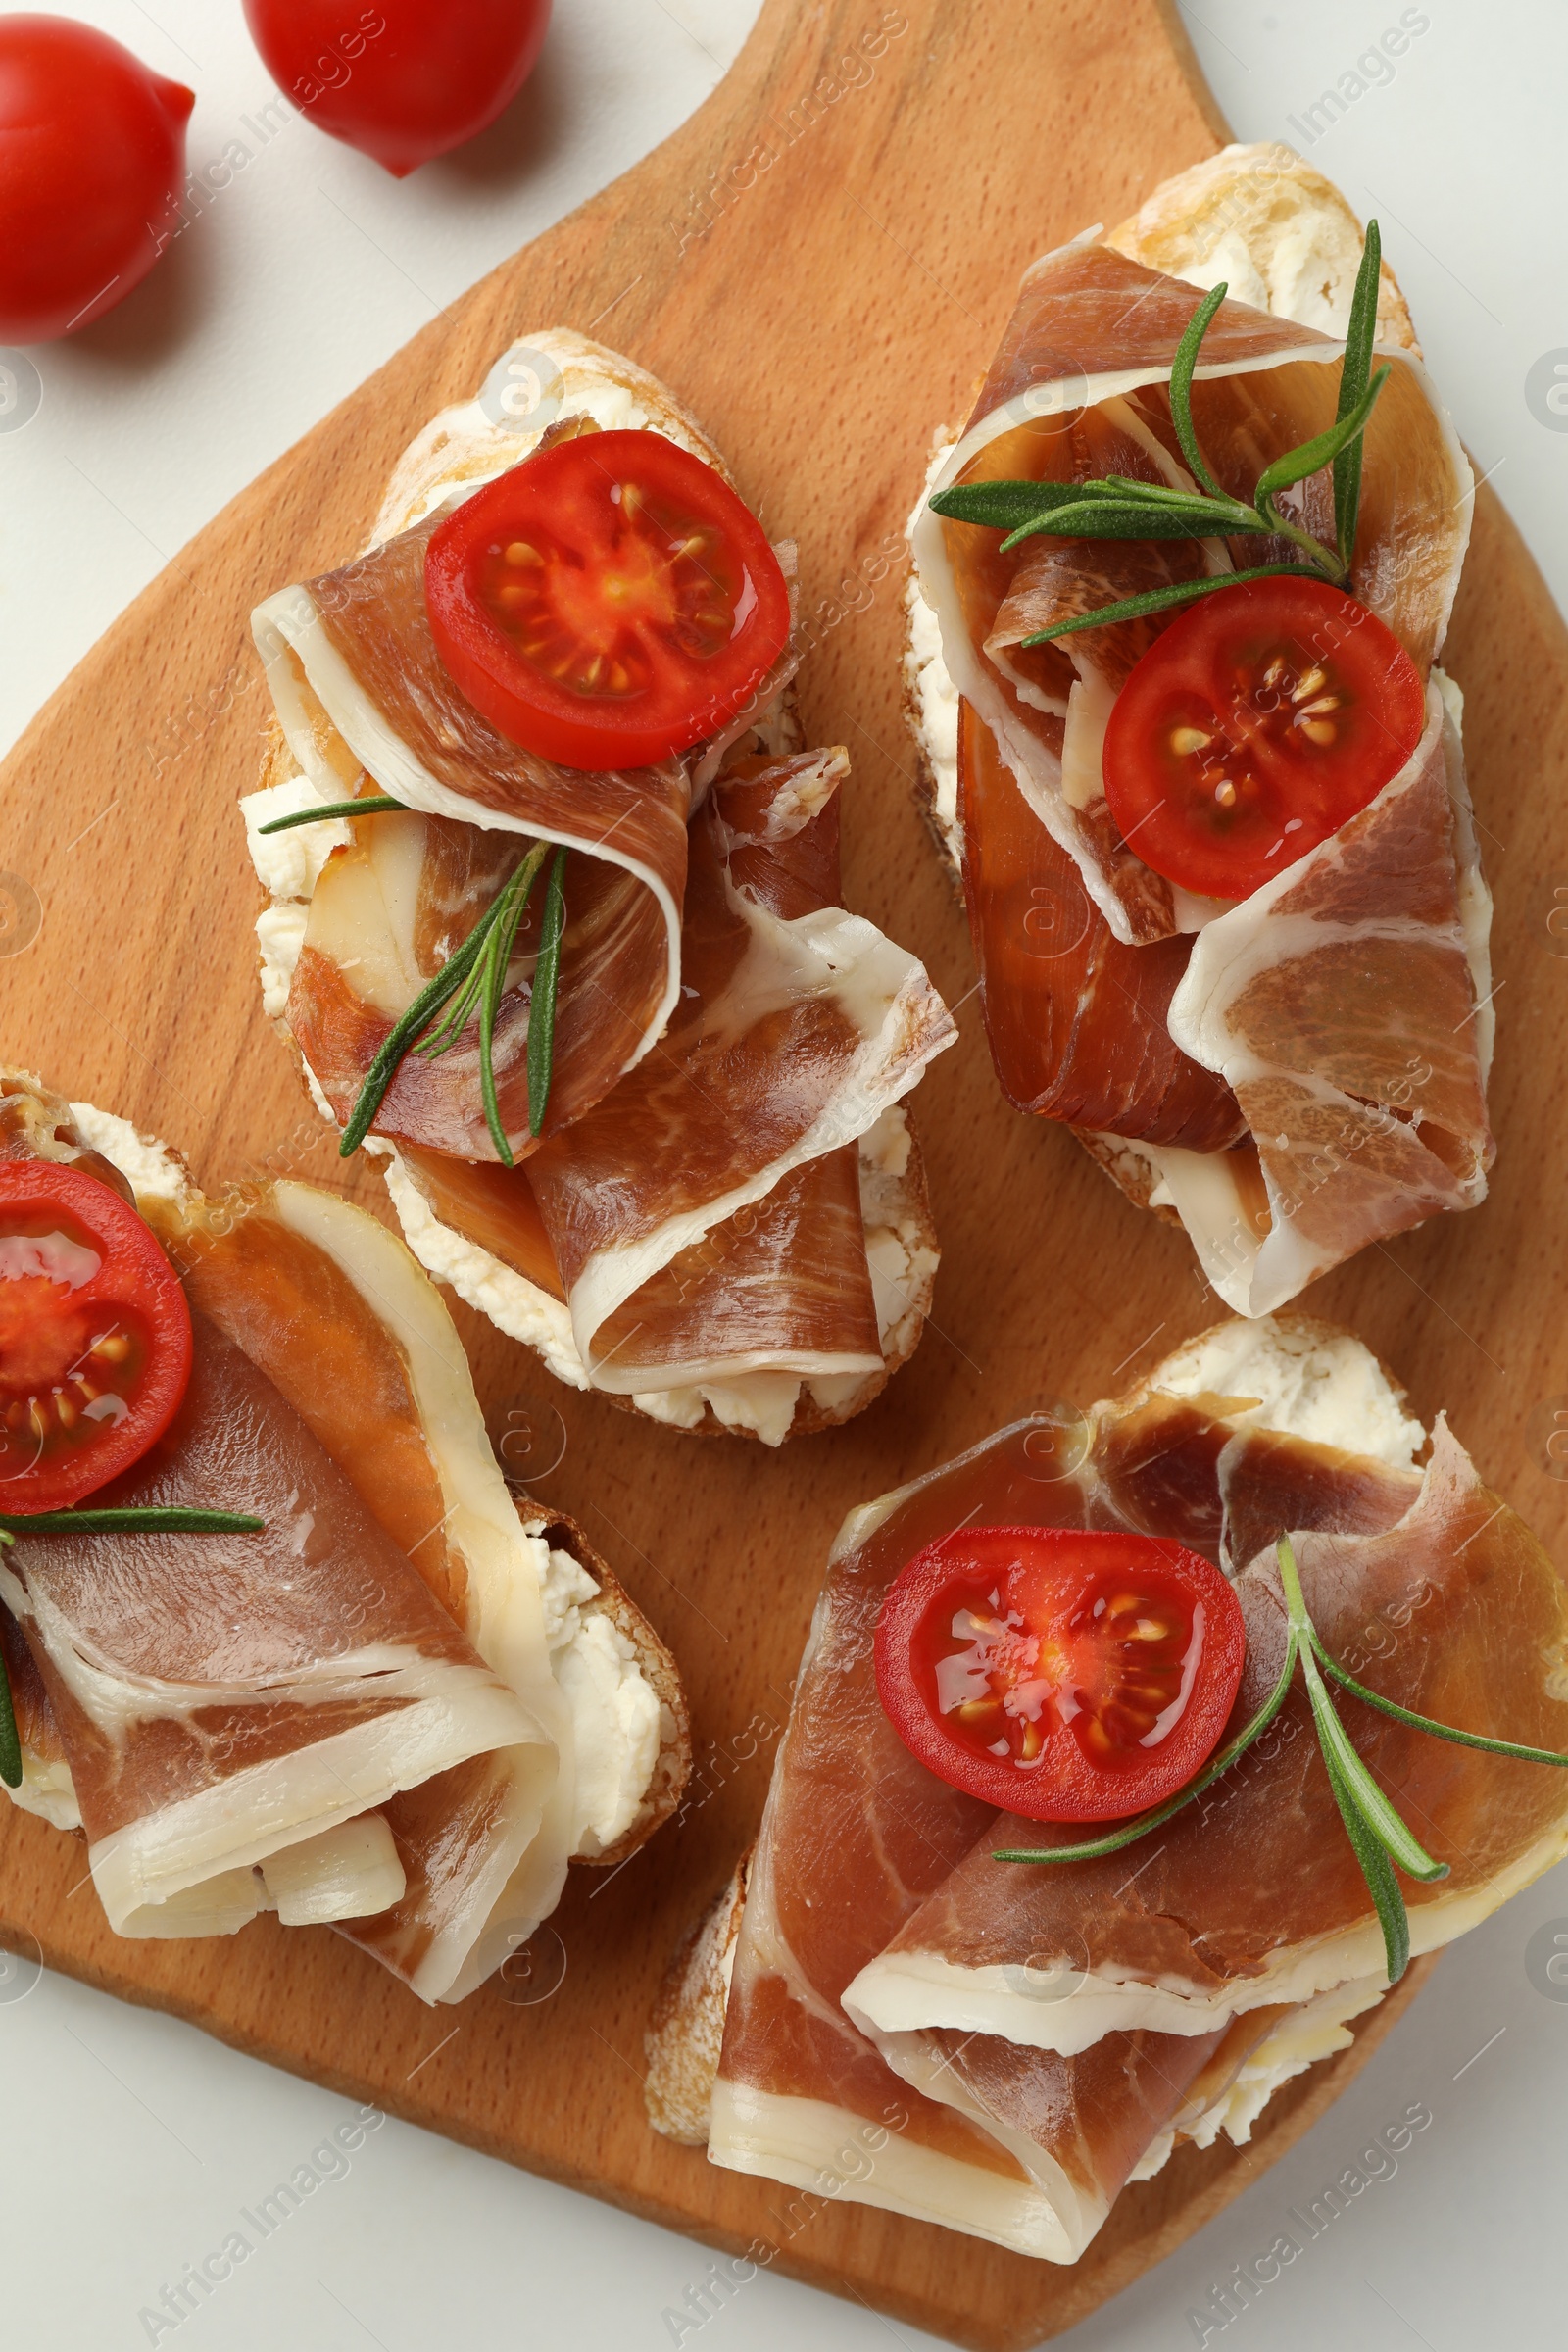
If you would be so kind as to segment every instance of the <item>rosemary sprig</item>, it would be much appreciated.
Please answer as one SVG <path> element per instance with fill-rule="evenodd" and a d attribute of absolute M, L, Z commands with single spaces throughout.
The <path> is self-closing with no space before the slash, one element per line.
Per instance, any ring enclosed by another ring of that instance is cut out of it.
<path fill-rule="evenodd" d="M 11 1788 L 20 1787 L 24 1778 L 20 1737 L 17 1726 L 8 1671 L 2 1647 L 0 1650 L 0 1780 Z"/>
<path fill-rule="evenodd" d="M 61 1533 L 250 1533 L 263 1531 L 267 1523 L 259 1517 L 193 1506 L 107 1507 L 53 1511 L 20 1515 L 0 1515 L 0 1544 L 10 1544 L 18 1535 Z"/>
<path fill-rule="evenodd" d="M 385 794 L 352 799 L 314 807 L 274 818 L 257 829 L 259 835 L 271 835 L 283 830 L 329 819 L 362 816 L 375 813 L 404 810 L 407 805 Z"/>
<path fill-rule="evenodd" d="M 1265 1730 L 1283 1704 L 1299 1661 L 1330 1786 L 1383 1929 L 1389 1983 L 1396 1984 L 1408 1963 L 1410 1944 L 1407 1914 L 1395 1870 L 1430 1884 L 1448 1875 L 1448 1867 L 1427 1854 L 1361 1760 L 1336 1710 L 1320 1667 L 1371 1707 L 1409 1727 L 1459 1744 L 1524 1761 L 1568 1768 L 1568 1755 L 1463 1731 L 1422 1716 L 1367 1689 L 1328 1654 L 1308 1615 L 1292 1545 L 1283 1535 L 1276 1546 L 1287 1608 L 1287 1645 L 1282 1671 L 1267 1700 L 1244 1730 L 1174 1798 L 1093 1841 L 1046 1849 L 1003 1849 L 992 1858 L 1002 1861 L 1044 1864 L 1088 1860 L 1122 1849 L 1163 1824 L 1227 1771 Z"/>
<path fill-rule="evenodd" d="M 411 1050 L 432 1056 L 448 1052 L 478 1012 L 480 1087 L 487 1126 L 502 1164 L 510 1168 L 515 1162 L 499 1111 L 493 1065 L 493 1035 L 514 940 L 534 883 L 553 845 L 536 843 L 465 939 L 395 1024 L 373 1059 L 340 1141 L 340 1155 L 349 1157 L 368 1133 L 398 1067 Z M 559 847 L 551 874 L 530 1004 L 527 1064 L 530 1134 L 541 1132 L 550 1085 L 561 933 L 565 921 L 562 878 L 566 850 Z"/>
<path fill-rule="evenodd" d="M 932 496 L 930 509 L 940 515 L 1002 530 L 1004 554 L 1032 535 L 1146 540 L 1193 540 L 1252 534 L 1287 539 L 1300 559 L 1186 582 L 1116 601 L 1021 639 L 1030 648 L 1081 630 L 1174 608 L 1222 588 L 1267 576 L 1308 576 L 1348 588 L 1357 519 L 1364 431 L 1392 368 L 1387 362 L 1372 373 L 1380 257 L 1380 233 L 1375 220 L 1368 225 L 1348 324 L 1335 424 L 1273 462 L 1259 476 L 1250 503 L 1225 493 L 1203 457 L 1192 416 L 1191 389 L 1204 336 L 1229 289 L 1221 282 L 1200 302 L 1178 345 L 1168 385 L 1173 424 L 1196 490 L 1110 475 L 1078 482 L 1001 480 L 960 484 Z M 1278 493 L 1330 466 L 1335 496 L 1336 545 L 1330 548 L 1279 510 Z"/>
<path fill-rule="evenodd" d="M 501 970 L 505 972 L 514 937 L 534 882 L 548 852 L 548 844 L 535 844 L 474 927 L 482 945 L 443 1012 L 441 1020 L 413 1049 L 432 1057 L 450 1049 L 475 1014 L 481 1011 L 487 983 L 498 946 L 503 948 Z"/>
<path fill-rule="evenodd" d="M 451 1050 L 477 1012 L 479 1023 L 479 1075 L 486 1123 L 503 1166 L 515 1164 L 500 1114 L 493 1061 L 494 1031 L 515 938 L 536 877 L 551 848 L 541 841 L 532 848 L 466 940 L 403 1014 L 372 1060 L 340 1142 L 340 1156 L 351 1156 L 368 1135 L 399 1065 L 410 1050 L 431 1057 Z M 530 1004 L 526 1061 L 530 1136 L 541 1134 L 550 1090 L 561 943 L 565 917 L 563 881 L 566 851 L 560 847 L 551 869 Z M 402 810 L 406 805 L 385 794 L 329 803 L 275 818 L 257 829 L 262 836 L 327 819 Z"/>

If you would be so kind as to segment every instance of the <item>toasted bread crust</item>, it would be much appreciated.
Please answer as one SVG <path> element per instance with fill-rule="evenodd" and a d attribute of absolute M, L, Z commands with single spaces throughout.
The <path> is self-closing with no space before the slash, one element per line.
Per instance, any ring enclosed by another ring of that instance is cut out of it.
<path fill-rule="evenodd" d="M 660 1701 L 660 1751 L 643 1801 L 631 1825 L 612 1846 L 593 1856 L 575 1855 L 571 1861 L 584 1867 L 614 1867 L 629 1857 L 677 1810 L 692 1768 L 692 1744 L 689 1709 L 674 1656 L 594 1549 L 578 1523 L 564 1513 L 548 1511 L 530 1498 L 516 1497 L 518 1516 L 527 1533 L 543 1536 L 552 1548 L 566 1551 L 599 1587 L 598 1599 L 585 1605 L 585 1613 L 606 1615 L 634 1649 L 639 1668 Z"/>
<path fill-rule="evenodd" d="M 1334 319 L 1347 312 L 1362 246 L 1362 225 L 1338 187 L 1283 143 L 1231 145 L 1207 161 L 1160 184 L 1140 209 L 1105 235 L 1106 245 L 1152 270 L 1206 283 L 1224 270 L 1229 256 L 1245 256 L 1274 309 L 1288 293 L 1301 321 L 1333 331 Z M 1377 341 L 1420 353 L 1405 300 L 1386 261 L 1380 268 Z M 1237 290 L 1237 299 L 1251 301 L 1251 292 Z"/>
<path fill-rule="evenodd" d="M 731 1962 L 741 1923 L 752 1857 L 751 1848 L 677 1951 L 662 1981 L 643 2045 L 648 2064 L 643 2096 L 650 2123 L 662 2135 L 684 2145 L 706 2147 L 709 2135 L 712 2092 L 720 2059 Z"/>
<path fill-rule="evenodd" d="M 1122 1139 L 1074 1125 L 1070 1130 L 1081 1147 L 1134 1204 L 1180 1229 L 1181 1222 L 1178 1212 L 1167 1202 L 1153 1203 L 1151 1197 L 1155 1187 L 1154 1171 L 1140 1152 Z"/>

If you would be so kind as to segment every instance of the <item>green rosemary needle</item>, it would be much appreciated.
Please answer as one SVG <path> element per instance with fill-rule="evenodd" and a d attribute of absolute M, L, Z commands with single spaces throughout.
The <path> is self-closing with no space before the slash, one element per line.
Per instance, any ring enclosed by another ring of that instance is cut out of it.
<path fill-rule="evenodd" d="M 1001 530 L 1004 554 L 1033 535 L 1144 540 L 1196 540 L 1252 535 L 1284 538 L 1298 552 L 1297 559 L 1179 583 L 1113 602 L 1026 636 L 1021 645 L 1034 647 L 1081 630 L 1169 610 L 1232 585 L 1271 576 L 1311 576 L 1348 590 L 1357 521 L 1364 431 L 1392 368 L 1387 362 L 1372 372 L 1381 247 L 1376 221 L 1368 225 L 1348 321 L 1335 424 L 1272 462 L 1259 476 L 1250 502 L 1223 490 L 1203 457 L 1192 416 L 1191 389 L 1204 336 L 1229 289 L 1223 282 L 1204 295 L 1182 337 L 1172 364 L 1168 389 L 1174 429 L 1196 488 L 1190 489 L 1111 475 L 1076 482 L 999 480 L 959 484 L 932 496 L 930 507 L 939 515 Z M 1277 494 L 1327 466 L 1332 468 L 1337 544 L 1327 546 L 1279 510 Z"/>
<path fill-rule="evenodd" d="M 564 878 L 566 852 L 559 849 L 549 874 L 527 1038 L 527 1068 L 530 1135 L 537 1137 L 542 1130 L 552 1081 L 556 1008 L 561 952 L 565 920 Z"/>
<path fill-rule="evenodd" d="M 258 827 L 258 835 L 269 835 L 303 825 L 338 818 L 346 818 L 406 809 L 406 805 L 387 795 L 374 795 L 318 806 L 277 817 Z"/>
<path fill-rule="evenodd" d="M 191 1506 L 108 1506 L 100 1508 L 70 1509 L 22 1515 L 0 1515 L 0 1543 L 9 1544 L 19 1536 L 41 1534 L 98 1533 L 251 1533 L 264 1531 L 267 1522 L 257 1516 Z"/>
<path fill-rule="evenodd" d="M 1368 222 L 1351 309 L 1336 417 L 1339 422 L 1353 415 L 1368 393 L 1376 332 L 1381 262 L 1380 224 L 1374 220 Z M 1363 450 L 1362 438 L 1355 434 L 1332 462 L 1338 551 L 1348 571 L 1351 562 L 1357 520 Z"/>
<path fill-rule="evenodd" d="M 410 1050 L 432 1056 L 448 1052 L 478 1014 L 480 1090 L 487 1125 L 501 1164 L 511 1168 L 515 1160 L 500 1114 L 493 1064 L 494 1031 L 515 937 L 536 879 L 554 845 L 536 842 L 465 939 L 395 1024 L 371 1063 L 340 1141 L 340 1155 L 349 1157 L 368 1133 L 398 1067 Z M 529 1010 L 527 1067 L 530 1134 L 541 1132 L 551 1082 L 556 1002 L 564 908 L 563 878 L 566 851 L 558 847 L 550 875 Z"/>
<path fill-rule="evenodd" d="M 1425 1717 L 1365 1688 L 1328 1654 L 1308 1615 L 1291 1543 L 1282 1535 L 1276 1547 L 1287 1609 L 1287 1652 L 1275 1687 L 1252 1720 L 1182 1791 L 1162 1805 L 1092 1840 L 1056 1848 L 998 1850 L 994 1860 L 1039 1864 L 1083 1861 L 1122 1849 L 1163 1824 L 1227 1771 L 1266 1729 L 1283 1704 L 1299 1661 L 1331 1789 L 1383 1930 L 1389 1983 L 1396 1984 L 1408 1964 L 1410 1945 L 1408 1918 L 1395 1869 L 1427 1884 L 1448 1876 L 1448 1866 L 1427 1854 L 1362 1761 L 1337 1712 L 1320 1668 L 1365 1703 L 1404 1725 L 1449 1741 L 1524 1761 L 1568 1768 L 1568 1755 L 1467 1732 Z"/>
<path fill-rule="evenodd" d="M 0 1780 L 11 1788 L 20 1788 L 23 1778 L 23 1762 L 8 1671 L 3 1651 L 0 1647 Z"/>
<path fill-rule="evenodd" d="M 479 1077 L 486 1123 L 503 1166 L 515 1163 L 500 1113 L 493 1060 L 494 1032 L 514 942 L 536 877 L 551 850 L 543 841 L 531 849 L 464 942 L 403 1014 L 373 1058 L 340 1141 L 340 1156 L 351 1156 L 368 1135 L 400 1064 L 411 1050 L 432 1057 L 450 1050 L 477 1012 L 479 1024 Z M 551 868 L 530 1003 L 526 1061 L 530 1136 L 541 1134 L 552 1081 L 555 1018 L 562 938 L 564 926 L 564 873 L 566 850 L 559 847 Z M 257 829 L 263 836 L 320 821 L 403 810 L 407 805 L 385 794 L 325 804 L 271 819 Z"/>

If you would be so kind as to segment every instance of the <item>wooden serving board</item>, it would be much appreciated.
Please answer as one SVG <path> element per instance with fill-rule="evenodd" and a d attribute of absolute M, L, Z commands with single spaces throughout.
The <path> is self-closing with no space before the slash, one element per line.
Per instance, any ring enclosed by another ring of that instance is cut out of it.
<path fill-rule="evenodd" d="M 656 371 L 708 423 L 768 525 L 799 536 L 806 600 L 821 639 L 801 680 L 808 739 L 849 744 L 856 767 L 846 806 L 849 902 L 925 956 L 964 1029 L 917 1103 L 945 1250 L 934 1323 L 912 1367 L 852 1427 L 774 1453 L 736 1442 L 684 1440 L 555 1387 L 529 1355 L 458 1308 L 492 1430 L 513 1471 L 578 1519 L 679 1652 L 694 1705 L 700 1767 L 685 1818 L 613 1878 L 581 1872 L 517 1980 L 431 2013 L 340 1938 L 257 1923 L 229 1941 L 121 1942 L 105 1929 L 74 1840 L 0 1807 L 0 1937 L 120 1996 L 172 2010 L 244 2050 L 732 2251 L 764 2241 L 780 2269 L 977 2347 L 1024 2346 L 1069 2326 L 1195 2230 L 1308 2127 L 1404 2007 L 1410 1984 L 1379 2009 L 1351 2050 L 1274 2100 L 1250 2150 L 1184 2151 L 1154 2182 L 1129 2192 L 1075 2270 L 1035 2264 L 954 2234 L 726 2174 L 654 2136 L 643 2121 L 641 2033 L 664 1961 L 752 1835 L 825 1552 L 844 1513 L 1045 1399 L 1104 1396 L 1217 1312 L 1181 1237 L 1128 1206 L 1061 1130 L 1011 1114 L 992 1081 L 962 919 L 910 802 L 911 760 L 899 716 L 900 571 L 886 563 L 916 493 L 932 428 L 960 412 L 1031 257 L 1096 220 L 1113 220 L 1226 136 L 1173 17 L 1153 0 L 768 1 L 744 55 L 695 118 L 620 181 L 471 290 L 245 492 L 141 596 L 54 698 L 3 769 L 0 856 L 24 937 L 31 891 L 42 909 L 37 938 L 0 958 L 0 1053 L 174 1141 L 206 1185 L 290 1172 L 387 1206 L 371 1172 L 340 1164 L 259 1006 L 250 931 L 256 897 L 232 802 L 253 780 L 265 708 L 246 618 L 265 592 L 337 563 L 361 541 L 394 458 L 437 407 L 470 393 L 514 334 L 552 323 L 597 332 Z M 1549 919 L 1568 893 L 1568 804 L 1561 721 L 1568 644 L 1540 577 L 1486 491 L 1449 648 L 1469 704 L 1476 796 L 1498 904 L 1499 1054 L 1493 1098 L 1502 1152 L 1491 1202 L 1366 1254 L 1309 1295 L 1404 1373 L 1423 1416 L 1446 1404 L 1492 1480 L 1553 1541 L 1568 1497 L 1544 1451 L 1568 1375 L 1542 1283 L 1568 1249 L 1568 1202 L 1553 1182 L 1567 968 Z"/>

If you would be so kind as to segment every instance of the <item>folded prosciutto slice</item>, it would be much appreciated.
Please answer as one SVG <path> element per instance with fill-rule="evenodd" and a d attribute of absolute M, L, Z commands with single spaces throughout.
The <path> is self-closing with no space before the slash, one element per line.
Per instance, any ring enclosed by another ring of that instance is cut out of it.
<path fill-rule="evenodd" d="M 1200 2037 L 1238 2014 L 1379 1975 L 1383 1936 L 1322 1766 L 1304 1690 L 1296 1687 L 1274 1732 L 1239 1768 L 1158 1833 L 1149 1851 L 1035 1870 L 994 1863 L 996 1848 L 1040 1842 L 1039 1826 L 1001 1817 L 849 1990 L 851 2013 L 886 2031 L 917 2017 L 960 2031 L 1000 2031 L 1022 2044 L 1072 2051 L 1132 2024 Z M 1418 1713 L 1490 1737 L 1568 1751 L 1568 1694 L 1561 1689 L 1568 1598 L 1550 1561 L 1519 1519 L 1487 1491 L 1440 1416 L 1428 1467 L 1405 1510 L 1392 1525 L 1358 1532 L 1304 1529 L 1295 1541 L 1308 1608 L 1331 1655 L 1350 1655 L 1366 1624 L 1420 1610 L 1416 1636 L 1378 1658 L 1377 1690 Z M 1449 1876 L 1407 1888 L 1412 1952 L 1436 1949 L 1474 1925 L 1568 1852 L 1568 1788 L 1560 1772 L 1451 1745 L 1367 1710 L 1353 1710 L 1356 1748 Z M 1234 1723 L 1243 1725 L 1267 1695 L 1284 1657 L 1284 1609 L 1271 1544 L 1237 1581 L 1250 1639 Z M 1047 2010 L 1015 1992 L 1022 1958 L 1057 1977 L 1066 1995 Z"/>
<path fill-rule="evenodd" d="M 428 2000 L 460 1999 L 525 1940 L 558 1900 L 569 1859 L 629 1851 L 668 1809 L 686 1747 L 682 1703 L 669 1659 L 627 1602 L 617 1610 L 578 1557 L 573 1531 L 518 1515 L 491 1453 L 460 1343 L 437 1294 L 398 1241 L 348 1202 L 295 1182 L 254 1186 L 206 1202 L 171 1154 L 105 1113 L 53 1102 L 32 1082 L 10 1078 L 0 1111 L 8 1150 L 72 1160 L 133 1196 L 185 1280 L 197 1341 L 191 1386 L 166 1439 L 93 1502 L 192 1503 L 255 1512 L 263 1535 L 20 1536 L 0 1571 L 8 1637 L 24 1746 L 23 1804 L 87 1836 L 91 1868 L 112 1926 L 124 1935 L 226 1933 L 268 1907 L 290 1923 L 332 1922 Z"/>
<path fill-rule="evenodd" d="M 286 1004 L 290 1033 L 341 1124 L 346 1122 L 375 1055 L 399 1018 L 463 940 L 524 857 L 531 842 L 514 834 L 411 810 L 342 825 L 347 840 L 317 880 Z M 608 859 L 574 853 L 567 860 L 564 883 L 572 913 L 563 946 L 552 1088 L 544 1132 L 554 1135 L 598 1102 L 650 1048 L 668 1015 L 679 969 L 679 932 L 666 932 L 664 905 L 639 877 Z M 383 1101 L 376 1131 L 401 1142 L 484 1162 L 497 1159 L 479 1097 L 477 1038 L 465 1038 L 440 1057 L 406 1054 Z M 521 976 L 503 999 L 494 1051 L 498 1098 L 510 1147 L 522 1157 L 538 1146 L 528 1132 L 526 1063 L 529 989 Z M 536 892 L 518 929 L 514 960 L 523 975 L 537 956 L 542 893 Z M 685 889 L 686 834 L 678 827 L 677 898 Z"/>
<path fill-rule="evenodd" d="M 259 923 L 266 1009 L 282 1020 L 321 1107 L 344 1125 L 386 1038 L 537 843 L 564 844 L 566 919 L 557 983 L 551 1092 L 541 1134 L 529 1133 L 527 1052 L 544 900 L 537 891 L 515 938 L 492 1043 L 497 1111 L 516 1165 L 505 1167 L 484 1115 L 477 1020 L 445 1053 L 403 1056 L 369 1135 L 411 1245 L 424 1264 L 574 1385 L 602 1390 L 673 1426 L 740 1429 L 771 1443 L 857 1412 L 914 1347 L 938 1261 L 916 1147 L 901 1101 L 956 1031 L 918 961 L 840 906 L 839 795 L 849 764 L 841 749 L 800 753 L 786 697 L 795 658 L 786 652 L 747 711 L 684 757 L 633 773 L 589 773 L 540 760 L 495 732 L 443 668 L 424 607 L 424 545 L 440 518 L 466 494 L 543 445 L 608 427 L 656 430 L 724 471 L 719 456 L 651 377 L 579 336 L 526 337 L 509 355 L 540 395 L 528 416 L 482 400 L 445 413 L 402 461 L 368 553 L 333 573 L 272 596 L 254 617 L 281 732 L 244 815 L 270 904 Z M 262 834 L 276 816 L 381 792 L 403 809 Z"/>
<path fill-rule="evenodd" d="M 1179 1540 L 1239 1576 L 1252 1649 L 1232 1723 L 1246 1721 L 1279 1670 L 1284 1612 L 1261 1547 L 1292 1528 L 1314 1618 L 1331 1649 L 1402 1701 L 1453 1723 L 1560 1750 L 1568 1743 L 1568 1701 L 1559 1693 L 1568 1603 L 1549 1563 L 1514 1516 L 1486 1494 L 1441 1422 L 1427 1471 L 1410 1466 L 1425 1434 L 1365 1348 L 1321 1324 L 1268 1318 L 1228 1324 L 1188 1343 L 1123 1400 L 1016 1424 L 949 1465 L 851 1515 L 834 1549 L 779 1751 L 732 1951 L 717 1959 L 713 1932 L 683 1960 L 651 2037 L 650 2114 L 678 2137 L 705 2129 L 712 2161 L 933 2221 L 1055 2261 L 1075 2261 L 1125 2185 L 1157 2170 L 1177 2138 L 1244 2140 L 1273 2088 L 1350 2040 L 1348 2024 L 1386 1989 L 1381 1933 L 1335 1806 L 1298 1688 L 1269 1739 L 1149 1843 L 1092 1864 L 1032 1867 L 994 1860 L 1001 1846 L 1070 1841 L 1072 1832 L 1001 1816 L 917 1764 L 881 1708 L 873 1668 L 873 1630 L 890 1582 L 924 1545 L 967 1522 L 1133 1531 Z M 1455 1748 L 1357 1709 L 1356 1745 L 1454 1870 L 1411 1902 L 1416 1949 L 1448 1940 L 1568 1849 L 1568 1792 L 1562 1774 Z M 725 2004 L 722 2049 L 704 2118 L 695 2080 L 712 2000 Z"/>
<path fill-rule="evenodd" d="M 1489 912 L 1465 781 L 1458 690 L 1436 668 L 1469 533 L 1471 471 L 1423 369 L 1398 291 L 1384 270 L 1377 358 L 1393 368 L 1367 430 L 1350 585 L 1428 680 L 1426 731 L 1403 768 L 1337 834 L 1241 902 L 1197 898 L 1146 866 L 1111 815 L 1102 768 L 1106 726 L 1131 668 L 1176 615 L 1160 612 L 1028 648 L 1029 635 L 1131 595 L 1289 556 L 1284 539 L 1150 542 L 1031 537 L 1004 556 L 1001 533 L 932 514 L 929 493 L 987 479 L 1123 479 L 1190 491 L 1167 387 L 1200 287 L 1230 284 L 1204 339 L 1191 398 L 1195 429 L 1221 488 L 1248 501 L 1261 467 L 1332 423 L 1361 233 L 1342 197 L 1285 148 L 1234 148 L 1169 185 L 1109 237 L 1094 231 L 1034 264 L 966 427 L 939 451 L 911 524 L 909 714 L 926 760 L 938 831 L 962 871 L 991 1052 L 1004 1092 L 1024 1111 L 1067 1122 L 1135 1200 L 1181 1219 L 1218 1295 L 1242 1314 L 1267 1314 L 1361 1247 L 1483 1199 L 1494 1149 L 1485 1107 L 1492 1040 Z M 1299 526 L 1333 539 L 1331 486 L 1322 471 L 1289 494 Z"/>
<path fill-rule="evenodd" d="M 695 821 L 683 941 L 684 1004 L 658 1051 L 587 1116 L 538 1154 L 528 1170 L 569 1303 L 577 1346 L 594 1384 L 627 1395 L 764 1373 L 879 1385 L 885 1375 L 855 1150 L 954 1032 L 918 962 L 837 905 L 839 784 L 848 762 L 840 753 L 744 763 L 756 772 L 720 778 Z M 720 1102 L 738 1115 L 715 1123 Z"/>

